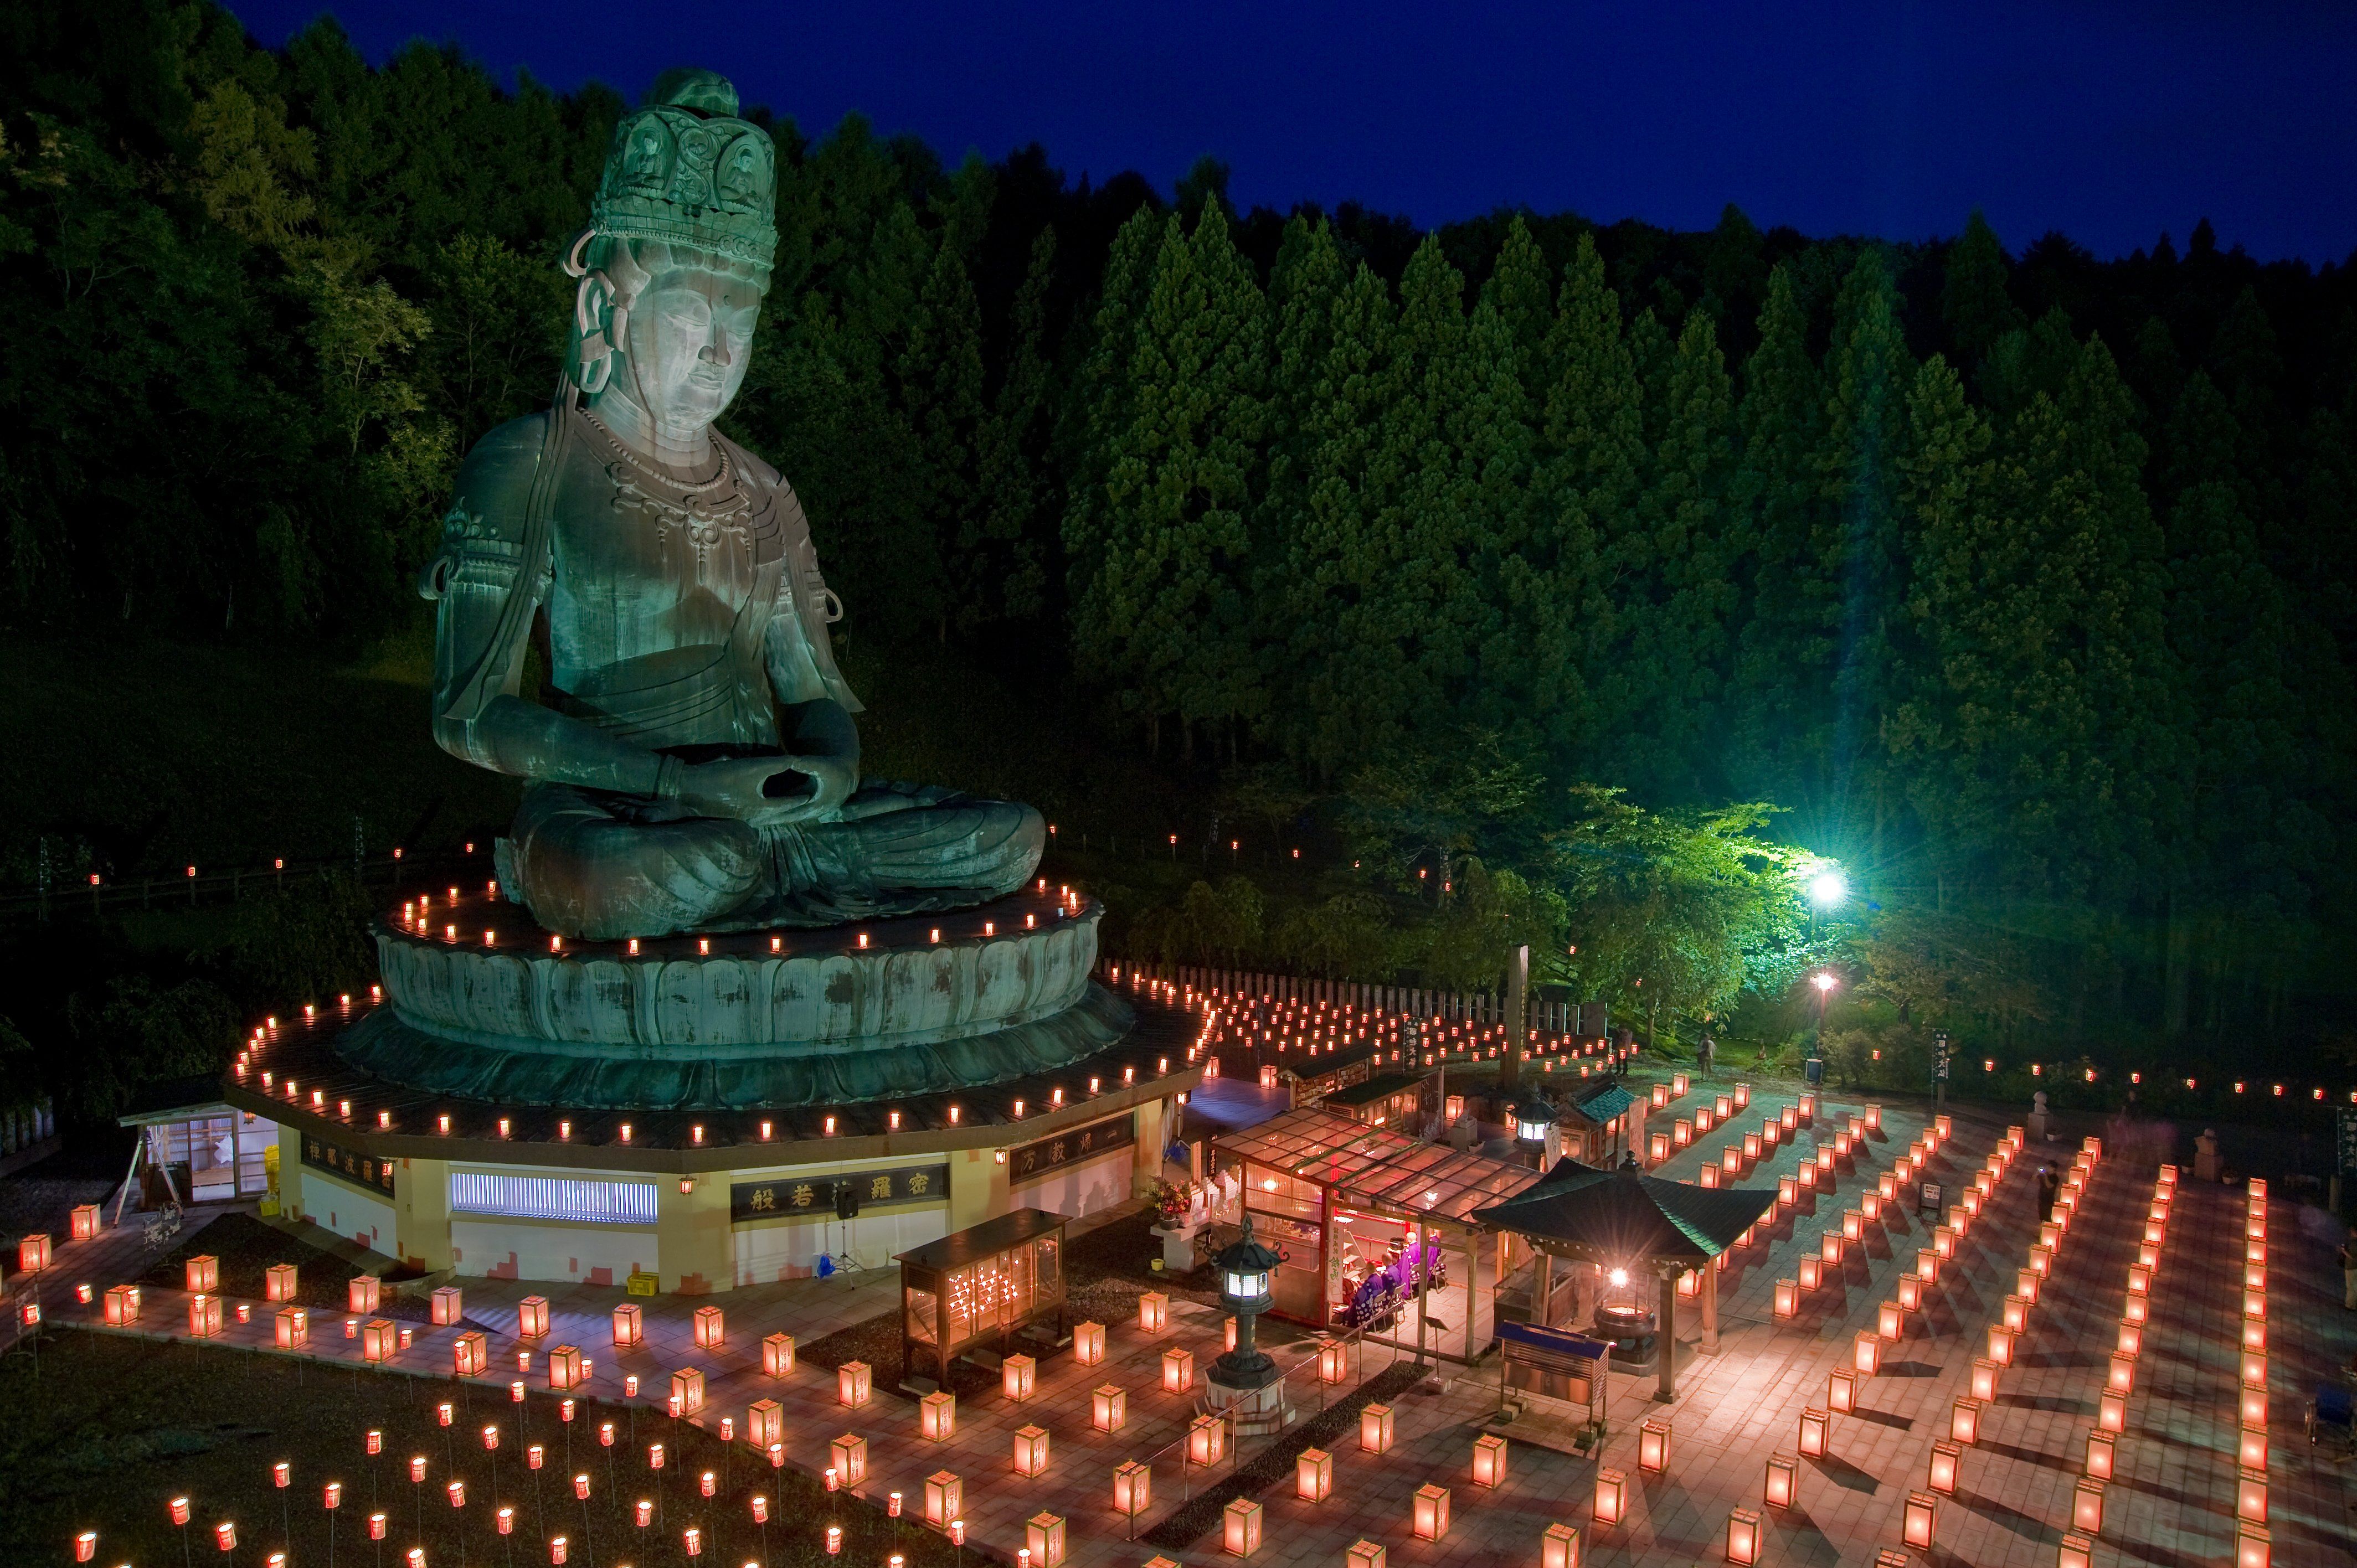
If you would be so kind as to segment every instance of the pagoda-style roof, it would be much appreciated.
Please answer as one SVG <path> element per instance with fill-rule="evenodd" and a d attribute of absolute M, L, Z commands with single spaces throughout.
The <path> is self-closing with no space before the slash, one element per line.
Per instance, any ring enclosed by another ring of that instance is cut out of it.
<path fill-rule="evenodd" d="M 1601 1084 L 1573 1099 L 1573 1108 L 1589 1120 L 1600 1125 L 1622 1114 L 1638 1102 L 1638 1098 L 1618 1080 L 1607 1079 Z"/>
<path fill-rule="evenodd" d="M 1772 1189 L 1710 1188 L 1645 1176 L 1631 1163 L 1609 1170 L 1564 1157 L 1535 1184 L 1513 1197 L 1474 1212 L 1471 1219 L 1492 1229 L 1518 1233 L 1565 1255 L 1616 1265 L 1698 1267 L 1722 1253 L 1776 1203 Z"/>
<path fill-rule="evenodd" d="M 1319 1103 L 1336 1106 L 1358 1107 L 1372 1103 L 1416 1086 L 1434 1076 L 1430 1069 L 1418 1072 L 1391 1072 L 1334 1090 L 1323 1096 Z"/>

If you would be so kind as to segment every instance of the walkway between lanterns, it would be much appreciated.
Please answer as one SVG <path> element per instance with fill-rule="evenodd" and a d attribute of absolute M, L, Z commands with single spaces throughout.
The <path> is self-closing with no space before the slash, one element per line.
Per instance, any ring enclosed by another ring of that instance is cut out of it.
<path fill-rule="evenodd" d="M 1401 1568 L 1458 1563 L 1533 1563 L 1546 1524 L 1578 1528 L 1586 1562 L 1609 1568 L 1669 1561 L 1722 1561 L 1730 1510 L 1760 1512 L 1765 1565 L 1866 1564 L 1895 1546 L 1905 1496 L 1925 1486 L 1925 1463 L 2039 1226 L 2031 1149 L 2017 1159 L 1936 1283 L 1932 1305 L 1861 1388 L 1856 1414 L 1832 1417 L 1826 1455 L 1800 1463 L 1795 1507 L 1763 1507 L 1760 1483 L 1770 1454 L 1793 1448 L 1803 1409 L 1825 1405 L 1828 1373 L 1845 1367 L 1923 1237 L 1910 1204 L 1886 1207 L 1887 1233 L 1846 1249 L 1843 1270 L 1804 1316 L 1775 1320 L 1771 1292 L 1847 1204 L 1840 1189 L 1869 1185 L 1924 1127 L 1922 1108 L 1885 1104 L 1884 1140 L 1866 1144 L 1814 1214 L 1796 1205 L 1723 1281 L 1723 1353 L 1685 1362 L 1675 1403 L 1654 1404 L 1651 1374 L 1610 1374 L 1608 1436 L 1599 1455 L 1580 1459 L 1512 1443 L 1504 1483 L 1488 1490 L 1470 1484 L 1471 1442 L 1497 1404 L 1494 1369 L 1456 1372 L 1445 1391 L 1395 1396 L 1395 1441 L 1386 1455 L 1361 1451 L 1351 1431 L 1333 1443 L 1334 1492 L 1320 1503 L 1297 1498 L 1289 1473 L 1261 1489 L 1264 1547 L 1252 1564 L 1336 1568 L 1357 1538 L 1383 1543 Z M 971 1542 L 1006 1561 L 1024 1544 L 1024 1521 L 1046 1510 L 1067 1520 L 1074 1568 L 1135 1568 L 1155 1553 L 1113 1509 L 1113 1467 L 1169 1448 L 1196 1411 L 1201 1375 L 1222 1344 L 1219 1311 L 1174 1298 L 1162 1331 L 1109 1322 L 1104 1359 L 1084 1367 L 1068 1349 L 1040 1352 L 1033 1398 L 1017 1404 L 995 1387 L 964 1397 L 947 1442 L 921 1437 L 917 1406 L 884 1391 L 896 1369 L 879 1366 L 866 1407 L 844 1408 L 834 1372 L 808 1365 L 775 1380 L 759 1369 L 762 1325 L 799 1311 L 814 1332 L 888 1306 L 892 1271 L 873 1277 L 768 1286 L 706 1298 L 727 1315 L 722 1348 L 699 1351 L 688 1326 L 697 1298 L 646 1299 L 647 1345 L 618 1353 L 611 1346 L 610 1290 L 552 1295 L 553 1333 L 528 1345 L 517 1338 L 511 1304 L 533 1286 L 467 1280 L 468 1316 L 489 1331 L 492 1368 L 475 1395 L 503 1402 L 520 1347 L 535 1350 L 529 1383 L 545 1388 L 546 1349 L 569 1335 L 596 1362 L 581 1442 L 605 1419 L 638 1425 L 635 1464 L 662 1434 L 671 1371 L 693 1366 L 705 1374 L 705 1426 L 743 1422 L 751 1400 L 780 1402 L 788 1462 L 817 1473 L 838 1434 L 866 1438 L 869 1498 L 898 1489 L 920 1510 L 928 1475 L 959 1476 Z M 2147 1128 L 2107 1149 L 1978 1444 L 1964 1450 L 1958 1497 L 1941 1500 L 1934 1563 L 2049 1568 L 2117 1331 L 2122 1280 L 2139 1235 L 2162 1133 Z M 2187 1182 L 2169 1237 L 2096 1563 L 2182 1568 L 2225 1561 L 2234 1477 L 2233 1380 L 2241 1307 L 2231 1244 L 2242 1197 Z M 2277 1199 L 2269 1269 L 2275 1407 L 2271 1523 L 2278 1564 L 2318 1563 L 2352 1533 L 2344 1473 L 2308 1459 L 2298 1428 L 2298 1398 L 2357 1347 L 2357 1327 L 2338 1311 L 2330 1241 L 2293 1218 L 2315 1212 Z M 54 1320 L 96 1318 L 57 1283 L 87 1276 L 97 1287 L 143 1272 L 135 1241 L 119 1256 L 63 1244 L 43 1294 Z M 1958 1190 L 2001 1135 L 1997 1122 L 1961 1109 L 1932 1178 Z M 1438 1544 L 1412 1537 L 1410 1493 L 1426 1482 L 1450 1488 L 1454 1519 Z M 457 1329 L 418 1326 L 393 1368 L 442 1378 Z M 141 1328 L 161 1338 L 187 1338 L 186 1295 L 151 1288 Z M 366 1377 L 337 1316 L 315 1316 L 312 1358 Z M 1049 1468 L 1029 1478 L 1011 1471 L 1013 1431 L 1028 1424 L 1049 1434 Z M 1625 1474 L 1630 1507 L 1623 1521 L 1599 1525 L 1592 1515 L 1599 1466 Z M 1139 1534 L 1168 1515 L 1188 1487 L 1165 1454 Z M 1639 1423 L 1668 1421 L 1673 1452 L 1662 1475 L 1638 1467 Z M 1184 1548 L 1157 1550 L 1190 1568 L 1230 1564 L 1214 1529 Z M 250 1324 L 224 1323 L 222 1344 L 267 1346 L 271 1308 L 254 1303 Z M 1115 1433 L 1095 1430 L 1092 1390 L 1123 1389 L 1126 1423 Z M 1192 1354 L 1194 1387 L 1166 1393 L 1159 1375 L 1166 1349 Z M 1277 1348 L 1313 1407 L 1314 1343 Z M 1390 1351 L 1362 1349 L 1334 1398 L 1389 1363 Z M 621 1415 L 623 1375 L 640 1375 L 641 1412 Z M 1751 1179 L 1767 1180 L 1804 1151 L 1781 1148 Z"/>
<path fill-rule="evenodd" d="M 81 1240 L 71 1240 L 69 1220 L 60 1217 L 51 1236 L 51 1266 L 38 1278 L 17 1270 L 16 1248 L 12 1242 L 0 1267 L 5 1272 L 5 1320 L 0 1320 L 0 1355 L 15 1348 L 27 1328 L 23 1310 L 27 1302 L 38 1301 L 44 1316 L 52 1319 L 70 1306 L 77 1315 L 86 1309 L 75 1299 L 79 1286 L 89 1284 L 95 1302 L 108 1284 L 138 1280 L 159 1257 L 181 1245 L 222 1214 L 251 1204 L 202 1204 L 185 1212 L 179 1230 L 153 1247 L 147 1243 L 147 1225 L 154 1216 L 126 1211 L 121 1224 L 112 1223 L 112 1203 L 102 1207 L 100 1229 L 94 1237 Z"/>

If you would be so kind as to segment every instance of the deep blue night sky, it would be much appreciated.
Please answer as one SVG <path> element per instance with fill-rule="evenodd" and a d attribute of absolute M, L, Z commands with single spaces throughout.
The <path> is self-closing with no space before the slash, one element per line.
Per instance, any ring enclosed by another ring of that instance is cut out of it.
<path fill-rule="evenodd" d="M 276 46 L 326 8 L 379 63 L 412 38 L 456 41 L 506 81 L 519 67 L 560 89 L 599 79 L 635 99 L 664 65 L 707 64 L 733 75 L 747 103 L 766 102 L 815 134 L 858 109 L 886 132 L 914 131 L 952 160 L 971 147 L 995 157 L 1034 139 L 1072 177 L 1136 168 L 1164 191 L 1203 152 L 1233 165 L 1231 196 L 1242 205 L 1357 199 L 1430 226 L 1506 204 L 1701 229 L 1731 199 L 1760 224 L 1906 240 L 1953 233 L 1977 204 L 2013 250 L 2055 228 L 2105 257 L 2188 232 L 2201 216 L 2258 256 L 2346 260 L 2357 238 L 2357 5 L 2306 0 L 2072 0 L 1945 6 L 1900 0 L 1443 5 L 1360 4 L 994 5 L 565 0 L 227 0 L 260 40 Z"/>

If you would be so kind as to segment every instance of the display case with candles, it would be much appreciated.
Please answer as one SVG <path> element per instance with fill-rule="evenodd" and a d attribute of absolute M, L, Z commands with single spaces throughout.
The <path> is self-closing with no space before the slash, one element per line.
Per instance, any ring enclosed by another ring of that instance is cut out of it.
<path fill-rule="evenodd" d="M 993 1346 L 1003 1355 L 1012 1336 L 1031 1324 L 1052 1321 L 1059 1338 L 1066 1330 L 1066 1284 L 1062 1259 L 1066 1218 L 1037 1208 L 1021 1208 L 900 1254 L 902 1378 L 928 1376 L 937 1384 L 948 1383 L 950 1363 L 971 1349 Z"/>

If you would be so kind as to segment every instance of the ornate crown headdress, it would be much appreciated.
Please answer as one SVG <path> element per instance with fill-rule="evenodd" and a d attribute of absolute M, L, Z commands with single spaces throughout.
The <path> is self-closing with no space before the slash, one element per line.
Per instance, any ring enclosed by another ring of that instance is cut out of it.
<path fill-rule="evenodd" d="M 758 125 L 737 117 L 738 97 L 729 81 L 707 70 L 674 69 L 659 77 L 647 102 L 619 121 L 592 211 L 589 234 L 682 244 L 768 269 L 777 249 L 775 154 L 771 137 Z"/>

